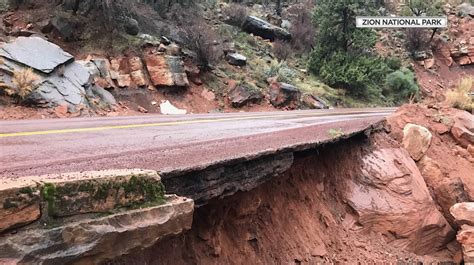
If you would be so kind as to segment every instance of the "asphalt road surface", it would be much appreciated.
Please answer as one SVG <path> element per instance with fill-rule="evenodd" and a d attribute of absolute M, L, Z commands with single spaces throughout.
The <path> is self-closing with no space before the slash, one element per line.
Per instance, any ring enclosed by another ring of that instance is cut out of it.
<path fill-rule="evenodd" d="M 210 165 L 238 159 L 250 159 L 259 155 L 273 153 L 290 148 L 311 144 L 315 144 L 331 139 L 330 130 L 342 131 L 347 134 L 361 131 L 382 120 L 395 110 L 390 107 L 377 109 L 344 109 L 280 112 L 238 113 L 168 116 L 160 115 L 153 115 L 126 117 L 88 118 L 9 121 L 0 121 L 0 177 L 5 179 L 44 174 L 110 169 L 137 168 L 158 170 L 164 174 L 204 168 Z"/>

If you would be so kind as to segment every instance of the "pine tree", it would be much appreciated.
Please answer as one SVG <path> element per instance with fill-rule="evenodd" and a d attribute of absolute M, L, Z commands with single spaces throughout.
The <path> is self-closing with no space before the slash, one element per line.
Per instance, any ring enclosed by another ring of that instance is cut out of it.
<path fill-rule="evenodd" d="M 376 87 L 376 83 L 382 81 L 386 74 L 388 68 L 382 60 L 373 54 L 373 49 L 377 39 L 376 33 L 371 29 L 356 28 L 356 16 L 367 14 L 370 10 L 371 6 L 373 2 L 369 0 L 320 0 L 318 3 L 314 12 L 313 19 L 318 31 L 316 39 L 315 48 L 311 56 L 309 65 L 310 69 L 325 82 L 330 85 L 344 88 L 354 95 L 362 97 L 366 97 L 370 94 L 379 94 Z"/>

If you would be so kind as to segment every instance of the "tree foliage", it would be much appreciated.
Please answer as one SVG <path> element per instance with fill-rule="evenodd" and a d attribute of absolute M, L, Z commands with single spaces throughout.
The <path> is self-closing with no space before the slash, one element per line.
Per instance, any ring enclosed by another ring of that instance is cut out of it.
<path fill-rule="evenodd" d="M 419 91 L 419 88 L 416 82 L 414 74 L 412 71 L 406 68 L 401 68 L 401 69 L 387 75 L 385 82 L 384 92 L 394 103 L 398 103 L 402 102 L 407 99 L 417 95 Z"/>
<path fill-rule="evenodd" d="M 372 53 L 377 39 L 376 33 L 370 29 L 355 28 L 356 15 L 362 15 L 367 8 L 371 6 L 372 1 L 364 0 L 321 0 L 318 3 L 314 12 L 313 19 L 318 31 L 316 39 L 315 48 L 311 56 L 309 65 L 311 70 L 323 80 L 328 85 L 341 87 L 346 89 L 353 95 L 361 97 L 367 97 L 371 95 L 377 94 L 377 84 L 382 82 L 389 68 L 385 64 L 383 60 Z"/>
<path fill-rule="evenodd" d="M 417 16 L 436 16 L 441 14 L 442 13 L 442 9 L 443 1 L 439 0 L 407 0 L 406 3 L 404 10 L 401 11 L 405 15 L 409 15 L 411 14 Z"/>

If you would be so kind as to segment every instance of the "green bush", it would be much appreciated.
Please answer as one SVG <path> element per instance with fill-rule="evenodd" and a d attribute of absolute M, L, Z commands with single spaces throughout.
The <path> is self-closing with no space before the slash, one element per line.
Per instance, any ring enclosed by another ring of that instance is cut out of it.
<path fill-rule="evenodd" d="M 4 12 L 8 11 L 9 7 L 9 0 L 0 0 L 0 12 Z"/>
<path fill-rule="evenodd" d="M 310 68 L 314 70 L 317 67 L 317 73 L 321 80 L 330 86 L 344 88 L 353 96 L 361 98 L 379 98 L 381 92 L 379 85 L 390 70 L 381 58 L 363 55 L 357 55 L 346 53 L 341 51 L 335 53 L 328 57 L 318 59 L 318 56 L 314 55 L 312 57 Z M 313 64 L 318 64 L 317 66 Z"/>
<path fill-rule="evenodd" d="M 293 69 L 289 68 L 286 62 L 280 62 L 272 61 L 270 65 L 264 69 L 264 74 L 266 78 L 277 77 L 277 81 L 279 82 L 292 83 L 294 79 L 295 79 L 297 74 Z"/>
<path fill-rule="evenodd" d="M 405 101 L 418 94 L 419 88 L 416 82 L 415 77 L 413 72 L 406 68 L 402 68 L 388 75 L 385 80 L 384 95 L 395 103 L 400 103 Z"/>
<path fill-rule="evenodd" d="M 394 71 L 398 70 L 402 67 L 402 63 L 401 60 L 395 57 L 389 57 L 385 59 L 385 61 L 387 65 L 390 69 Z"/>

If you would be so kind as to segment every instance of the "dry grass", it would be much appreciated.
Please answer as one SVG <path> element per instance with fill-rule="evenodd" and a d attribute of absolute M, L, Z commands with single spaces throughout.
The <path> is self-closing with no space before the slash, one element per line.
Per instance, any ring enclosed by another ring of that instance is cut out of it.
<path fill-rule="evenodd" d="M 223 9 L 223 13 L 226 17 L 228 23 L 235 26 L 242 27 L 245 22 L 249 12 L 246 6 L 242 4 L 231 3 L 226 7 Z"/>
<path fill-rule="evenodd" d="M 474 111 L 474 102 L 473 97 L 469 95 L 474 83 L 474 79 L 471 77 L 466 77 L 461 80 L 459 85 L 456 90 L 450 91 L 447 92 L 446 97 L 448 104 L 452 107 L 472 112 Z"/>
<path fill-rule="evenodd" d="M 28 69 L 21 70 L 19 71 L 15 71 L 13 77 L 12 82 L 15 86 L 13 88 L 5 89 L 6 93 L 11 96 L 17 96 L 22 99 L 26 98 L 36 87 L 36 82 L 39 78 L 33 71 L 33 70 L 28 68 Z"/>
<path fill-rule="evenodd" d="M 333 139 L 341 138 L 341 137 L 345 135 L 345 134 L 342 129 L 338 128 L 340 129 L 329 129 L 328 132 L 328 136 Z"/>

